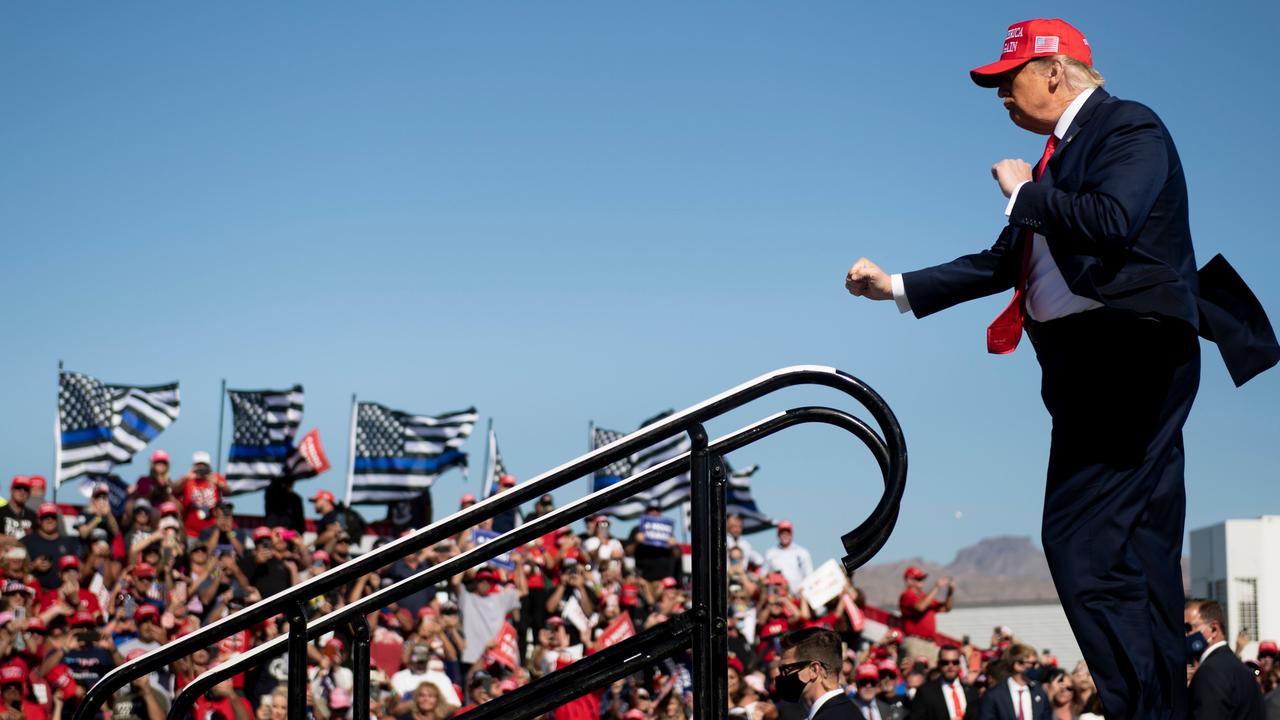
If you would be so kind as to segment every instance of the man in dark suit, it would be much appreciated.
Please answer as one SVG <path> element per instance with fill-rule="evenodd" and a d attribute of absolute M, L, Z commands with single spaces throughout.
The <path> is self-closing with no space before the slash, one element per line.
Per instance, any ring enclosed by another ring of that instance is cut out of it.
<path fill-rule="evenodd" d="M 1026 673 L 1038 664 L 1038 656 L 1033 647 L 1015 643 L 1005 650 L 1003 660 L 1011 670 L 1007 679 L 989 688 L 982 697 L 979 716 L 980 720 L 1051 720 L 1053 711 L 1048 696 L 1039 685 L 1029 680 Z"/>
<path fill-rule="evenodd" d="M 1184 627 L 1187 637 L 1202 636 L 1205 646 L 1198 658 L 1188 658 L 1188 662 L 1198 662 L 1189 686 L 1190 716 L 1193 720 L 1264 720 L 1263 701 L 1261 690 L 1253 674 L 1232 652 L 1226 640 L 1225 619 L 1221 605 L 1213 600 L 1192 599 L 1186 602 L 1184 610 Z"/>
<path fill-rule="evenodd" d="M 959 720 L 966 717 L 976 718 L 978 694 L 975 689 L 962 683 L 960 677 L 963 661 L 960 649 L 953 645 L 945 645 L 940 648 L 937 659 L 940 676 L 936 681 L 926 682 L 917 692 L 912 702 L 909 720 Z"/>
<path fill-rule="evenodd" d="M 1215 340 L 1237 385 L 1280 361 L 1280 348 L 1258 301 L 1220 256 L 1197 273 L 1189 228 L 1186 183 L 1177 151 L 1165 126 L 1149 108 L 1105 93 L 1083 34 L 1062 20 L 1030 20 L 1009 27 L 1000 60 L 970 72 L 979 86 L 995 88 L 1014 124 L 1050 139 L 1035 171 L 1022 160 L 1001 160 L 991 170 L 1006 198 L 1009 223 L 991 249 L 930 268 L 892 277 L 863 257 L 848 272 L 845 284 L 852 294 L 880 300 L 894 299 L 900 310 L 923 317 L 968 300 L 1015 288 L 1013 301 L 988 329 L 988 351 L 999 354 L 1013 352 L 1025 326 L 1042 369 L 1041 395 L 1053 421 L 1042 536 L 1052 575 L 1066 614 L 1110 718 L 1185 718 L 1186 706 L 1183 641 L 1178 629 L 1182 595 L 1180 564 L 1185 506 L 1182 430 L 1198 388 L 1200 361 L 1196 332 Z"/>
<path fill-rule="evenodd" d="M 802 703 L 808 710 L 809 720 L 857 720 L 856 711 L 841 687 L 838 674 L 842 665 L 842 642 L 838 634 L 825 628 L 808 628 L 785 634 L 781 641 L 782 652 L 775 684 L 776 694 L 782 701 Z"/>

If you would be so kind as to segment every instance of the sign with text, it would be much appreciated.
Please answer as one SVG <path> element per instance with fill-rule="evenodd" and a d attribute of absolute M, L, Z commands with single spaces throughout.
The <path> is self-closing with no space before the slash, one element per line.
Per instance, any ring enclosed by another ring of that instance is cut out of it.
<path fill-rule="evenodd" d="M 494 640 L 494 644 L 490 652 L 491 657 L 496 661 L 512 670 L 519 669 L 519 653 L 517 639 L 517 632 L 510 622 L 505 622 Z"/>
<path fill-rule="evenodd" d="M 628 613 L 623 612 L 607 626 L 597 640 L 596 647 L 597 652 L 602 650 L 635 635 L 635 628 Z"/>
<path fill-rule="evenodd" d="M 835 559 L 829 559 L 808 576 L 802 580 L 799 591 L 816 612 L 845 590 L 845 577 L 840 565 Z"/>
<path fill-rule="evenodd" d="M 471 539 L 474 545 L 479 546 L 487 543 L 498 537 L 500 533 L 475 527 L 472 531 Z M 512 572 L 516 569 L 509 553 L 502 553 L 491 560 L 487 563 L 492 566 L 508 572 Z"/>
<path fill-rule="evenodd" d="M 663 516 L 642 516 L 639 522 L 639 529 L 643 536 L 642 543 L 649 546 L 666 547 L 670 545 L 674 532 L 674 521 Z"/>

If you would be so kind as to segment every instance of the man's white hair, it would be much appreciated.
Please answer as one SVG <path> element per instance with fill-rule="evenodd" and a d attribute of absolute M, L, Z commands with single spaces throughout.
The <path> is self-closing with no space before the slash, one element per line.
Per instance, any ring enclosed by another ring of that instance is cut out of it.
<path fill-rule="evenodd" d="M 1061 54 L 1041 58 L 1031 61 L 1037 65 L 1037 70 L 1043 72 L 1048 64 L 1053 61 L 1061 62 L 1065 72 L 1065 82 L 1070 89 L 1080 92 L 1090 88 L 1102 87 L 1105 83 L 1105 77 L 1095 68 L 1066 55 Z"/>

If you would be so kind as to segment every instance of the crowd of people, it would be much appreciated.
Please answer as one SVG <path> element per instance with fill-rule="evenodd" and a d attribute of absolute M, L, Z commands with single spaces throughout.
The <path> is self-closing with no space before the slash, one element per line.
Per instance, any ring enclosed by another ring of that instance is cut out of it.
<path fill-rule="evenodd" d="M 265 521 L 237 514 L 207 453 L 197 453 L 188 472 L 171 475 L 169 456 L 160 450 L 151 457 L 150 472 L 122 492 L 98 483 L 79 514 L 46 500 L 42 478 L 15 476 L 0 515 L 0 685 L 10 720 L 68 720 L 88 689 L 114 667 L 392 540 L 395 530 L 366 525 L 325 490 L 312 495 L 313 522 L 307 526 L 300 499 L 287 482 L 270 488 Z M 933 718 L 980 717 L 1077 718 L 1097 709 L 1089 673 L 1082 665 L 1069 672 L 999 628 L 985 649 L 968 642 L 951 644 L 935 635 L 934 614 L 950 609 L 953 589 L 944 578 L 929 588 L 919 567 L 905 573 L 901 625 L 870 638 L 862 594 L 848 579 L 840 593 L 815 607 L 799 586 L 815 570 L 809 552 L 794 542 L 794 528 L 785 520 L 776 526 L 776 544 L 758 551 L 743 534 L 742 518 L 727 518 L 728 622 L 730 716 L 758 720 L 806 718 L 815 701 L 839 695 L 870 719 Z M 646 537 L 645 522 L 616 536 L 609 517 L 595 514 L 581 528 L 560 528 L 487 565 L 445 578 L 372 614 L 370 717 L 376 720 L 431 720 L 456 716 L 689 609 L 689 581 L 682 569 L 683 550 L 673 537 Z M 553 710 L 555 720 L 647 720 L 692 717 L 692 659 L 678 655 Z M 163 720 L 176 694 L 201 674 L 258 644 L 288 632 L 288 620 L 280 615 L 209 646 L 121 689 L 96 715 L 111 720 Z M 199 720 L 285 720 L 288 704 L 288 666 L 281 656 L 220 683 L 195 702 Z M 309 600 L 307 611 L 316 618 L 455 556 L 522 520 L 514 514 L 498 517 Z M 344 720 L 353 714 L 352 638 L 342 629 L 308 645 L 307 712 L 311 720 Z M 1036 713 L 998 715 L 993 697 L 1023 698 Z M 1273 643 L 1258 680 L 1273 687 L 1278 677 Z M 544 494 L 529 512 L 535 517 L 554 510 L 554 498 Z"/>

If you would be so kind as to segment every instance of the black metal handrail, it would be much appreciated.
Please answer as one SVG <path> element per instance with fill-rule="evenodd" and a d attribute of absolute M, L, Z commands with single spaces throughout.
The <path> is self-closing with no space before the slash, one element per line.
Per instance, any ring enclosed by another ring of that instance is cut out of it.
<path fill-rule="evenodd" d="M 305 642 L 353 621 L 363 624 L 365 615 L 444 579 L 514 549 L 534 538 L 582 518 L 694 467 L 694 499 L 720 468 L 717 458 L 793 424 L 821 421 L 850 431 L 872 451 L 884 476 L 885 489 L 874 511 L 864 522 L 841 538 L 847 552 L 843 562 L 850 572 L 882 547 L 893 527 L 905 485 L 906 451 L 900 425 L 880 396 L 855 377 L 827 366 L 795 366 L 766 374 L 662 420 L 552 470 L 276 594 L 112 670 L 88 691 L 75 711 L 74 720 L 87 720 L 115 690 L 203 647 L 283 612 L 291 618 L 289 634 L 247 651 L 199 677 L 174 700 L 170 717 L 178 717 L 208 686 L 290 648 L 290 717 L 301 717 L 305 685 Z M 695 449 L 570 503 L 472 549 L 308 623 L 301 606 L 306 601 L 520 505 L 544 493 L 604 467 L 640 449 L 686 431 L 693 437 Z M 708 444 L 700 424 L 771 392 L 799 384 L 823 385 L 845 392 L 868 409 L 884 434 L 883 438 L 861 419 L 832 408 L 800 408 L 779 413 Z M 713 599 L 709 606 L 723 608 L 723 538 L 721 533 L 718 553 L 702 553 L 709 563 L 719 554 L 718 602 Z M 714 638 L 717 621 L 722 631 L 723 617 L 696 617 L 692 624 L 705 628 L 706 638 Z M 353 707 L 355 720 L 367 719 L 368 702 Z M 717 534 L 695 526 L 695 556 L 700 533 L 714 542 Z M 718 479 L 721 530 L 723 523 L 723 472 Z M 695 644 L 695 661 L 712 646 Z M 536 692 L 533 683 L 514 694 Z M 699 600 L 699 586 L 695 575 L 695 606 Z M 698 610 L 706 615 L 706 602 Z"/>

